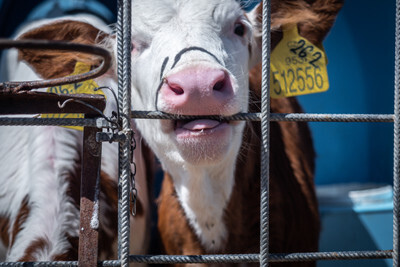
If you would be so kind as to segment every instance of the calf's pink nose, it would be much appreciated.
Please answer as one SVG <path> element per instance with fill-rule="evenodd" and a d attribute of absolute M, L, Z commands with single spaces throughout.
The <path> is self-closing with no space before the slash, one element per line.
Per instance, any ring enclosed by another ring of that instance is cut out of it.
<path fill-rule="evenodd" d="M 160 92 L 162 98 L 166 105 L 169 112 L 177 112 L 189 115 L 198 115 L 219 114 L 221 109 L 232 99 L 233 93 L 232 84 L 229 76 L 224 70 L 218 69 L 195 67 L 191 68 L 188 68 L 168 76 L 165 80 Z"/>

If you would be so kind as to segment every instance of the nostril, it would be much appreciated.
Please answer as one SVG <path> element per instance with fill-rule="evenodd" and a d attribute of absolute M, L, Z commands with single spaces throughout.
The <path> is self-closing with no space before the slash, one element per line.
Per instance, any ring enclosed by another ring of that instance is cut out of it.
<path fill-rule="evenodd" d="M 213 86 L 213 90 L 216 91 L 220 91 L 224 88 L 225 82 L 224 80 L 220 81 L 219 81 Z"/>
<path fill-rule="evenodd" d="M 175 94 L 180 95 L 184 94 L 184 90 L 181 88 L 177 86 L 170 86 L 171 89 Z"/>
<path fill-rule="evenodd" d="M 184 90 L 177 84 L 169 82 L 166 78 L 164 82 L 168 85 L 169 89 L 175 93 L 176 95 L 180 95 L 184 94 Z"/>
<path fill-rule="evenodd" d="M 222 92 L 226 86 L 227 80 L 227 74 L 222 70 L 214 70 L 209 73 L 211 83 L 209 84 L 212 85 L 212 90 Z"/>

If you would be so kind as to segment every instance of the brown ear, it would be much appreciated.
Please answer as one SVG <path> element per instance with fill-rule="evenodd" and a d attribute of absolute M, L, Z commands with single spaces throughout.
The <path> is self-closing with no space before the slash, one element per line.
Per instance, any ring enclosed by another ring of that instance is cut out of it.
<path fill-rule="evenodd" d="M 338 13 L 343 5 L 344 0 L 271 0 L 271 49 L 272 51 L 283 37 L 282 26 L 287 25 L 297 25 L 299 30 L 299 34 L 304 37 L 315 45 L 320 46 L 323 40 L 331 28 L 335 20 Z M 255 102 L 259 101 L 261 94 L 261 90 L 260 86 L 261 82 L 261 67 L 257 66 L 250 70 L 249 81 L 250 79 L 250 89 Z M 261 47 L 262 12 L 262 2 L 256 8 L 252 17 L 256 19 L 252 21 L 255 28 L 255 38 L 258 46 Z M 261 56 L 256 54 L 251 57 L 257 57 L 254 62 L 260 61 Z"/>
<path fill-rule="evenodd" d="M 271 26 L 272 30 L 271 35 L 271 48 L 273 49 L 282 37 L 281 28 L 285 25 L 298 25 L 300 35 L 304 37 L 314 44 L 317 45 L 321 44 L 323 40 L 331 28 L 335 20 L 338 13 L 343 5 L 344 0 L 271 0 Z M 255 11 L 257 14 L 256 28 L 261 32 L 262 14 L 262 2 Z"/>
<path fill-rule="evenodd" d="M 62 77 L 69 75 L 73 72 L 76 62 L 78 61 L 95 66 L 101 64 L 101 59 L 97 56 L 75 52 L 65 52 L 53 50 L 37 50 L 21 49 L 19 53 L 19 59 L 25 61 L 32 66 L 39 75 L 46 79 Z M 20 36 L 19 39 L 38 39 L 62 41 L 84 44 L 94 44 L 104 39 L 107 34 L 100 32 L 100 30 L 89 24 L 77 21 L 65 20 L 41 26 L 25 33 Z"/>
<path fill-rule="evenodd" d="M 332 27 L 339 12 L 343 5 L 344 0 L 307 0 L 310 9 L 314 15 L 312 19 L 307 20 L 298 22 L 299 30 L 300 34 L 311 42 L 317 45 L 321 44 L 324 39 Z"/>

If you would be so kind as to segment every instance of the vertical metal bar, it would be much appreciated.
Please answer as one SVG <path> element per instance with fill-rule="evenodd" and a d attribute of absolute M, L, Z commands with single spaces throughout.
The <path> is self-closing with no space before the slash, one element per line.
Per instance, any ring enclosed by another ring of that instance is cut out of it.
<path fill-rule="evenodd" d="M 97 128 L 89 127 L 85 127 L 84 130 L 82 169 L 81 173 L 80 214 L 80 228 L 79 245 L 78 266 L 97 266 L 98 256 L 98 228 L 99 224 L 98 217 L 98 202 L 100 178 L 101 156 L 101 143 L 96 142 L 96 134 L 99 130 Z"/>
<path fill-rule="evenodd" d="M 130 83 L 131 69 L 131 59 L 130 55 L 131 51 L 131 0 L 118 0 L 118 7 L 117 38 L 118 46 L 118 85 L 120 109 L 120 113 L 122 116 L 122 130 L 127 136 L 125 143 L 120 143 L 119 158 L 120 175 L 119 180 L 119 258 L 121 261 L 121 266 L 129 266 L 129 238 L 130 232 L 129 191 L 129 181 L 131 173 L 131 152 L 131 133 L 130 129 L 131 93 Z"/>
<path fill-rule="evenodd" d="M 270 150 L 269 146 L 270 104 L 270 46 L 270 23 L 271 17 L 270 4 L 270 0 L 263 0 L 263 12 L 262 35 L 262 82 L 261 115 L 262 146 L 261 149 L 261 189 L 260 218 L 261 222 L 260 237 L 260 266 L 268 266 L 269 256 L 269 156 Z"/>
<path fill-rule="evenodd" d="M 399 188 L 400 170 L 400 150 L 400 97 L 400 51 L 400 0 L 396 0 L 396 9 L 395 32 L 395 61 L 394 88 L 395 92 L 394 93 L 395 97 L 394 102 L 394 151 L 393 182 L 394 186 L 393 199 L 393 266 L 399 266 L 399 234 L 400 204 Z"/>
<path fill-rule="evenodd" d="M 122 28 L 123 12 L 122 14 L 123 5 L 122 0 L 118 0 L 117 5 L 117 65 L 118 85 L 118 89 L 119 97 L 118 101 L 120 101 L 121 91 L 123 90 L 122 75 L 123 66 L 122 43 Z M 121 190 L 119 186 L 118 191 L 118 247 L 118 259 L 121 260 L 121 227 Z M 119 160 L 119 179 L 120 179 L 122 170 L 121 163 Z M 122 157 L 122 153 L 121 144 L 119 144 L 119 159 Z M 121 112 L 121 106 L 119 112 Z"/>

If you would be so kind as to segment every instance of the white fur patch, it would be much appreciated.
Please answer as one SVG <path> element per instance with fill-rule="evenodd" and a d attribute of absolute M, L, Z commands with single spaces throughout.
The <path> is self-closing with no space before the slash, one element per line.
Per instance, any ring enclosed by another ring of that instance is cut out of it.
<path fill-rule="evenodd" d="M 224 246 L 227 236 L 227 229 L 223 217 L 226 206 L 230 198 L 234 183 L 234 176 L 237 152 L 241 143 L 238 144 L 234 146 L 223 162 L 213 166 L 207 167 L 191 166 L 185 170 L 180 170 L 172 173 L 174 180 L 174 184 L 180 203 L 184 210 L 188 220 L 207 252 L 216 252 Z M 241 127 L 245 126 L 242 123 Z"/>

